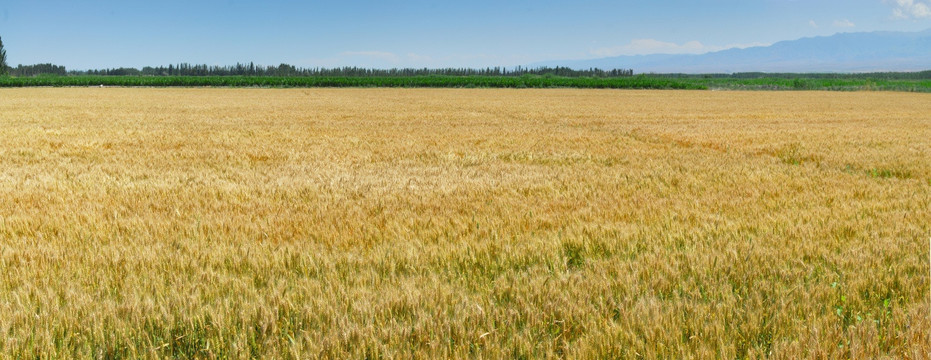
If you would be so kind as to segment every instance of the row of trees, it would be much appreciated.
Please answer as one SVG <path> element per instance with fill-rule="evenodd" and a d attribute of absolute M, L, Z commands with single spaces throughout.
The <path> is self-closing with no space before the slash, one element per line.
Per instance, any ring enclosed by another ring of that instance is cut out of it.
<path fill-rule="evenodd" d="M 15 76 L 27 76 L 50 75 L 68 75 L 66 68 L 64 66 L 54 65 L 50 63 L 45 64 L 25 65 L 21 64 L 14 68 L 8 66 L 9 74 Z"/>
<path fill-rule="evenodd" d="M 69 71 L 63 66 L 50 64 L 19 65 L 15 68 L 8 67 L 6 60 L 6 52 L 0 39 L 0 75 L 27 76 L 50 75 L 104 75 L 123 76 L 127 75 L 142 76 L 273 76 L 342 77 L 398 77 L 432 75 L 467 76 L 500 76 L 549 75 L 567 77 L 624 77 L 633 75 L 633 69 L 623 69 L 604 70 L 598 69 L 576 70 L 565 67 L 547 67 L 527 68 L 518 66 L 510 69 L 502 67 L 474 68 L 441 68 L 437 69 L 419 68 L 374 69 L 358 67 L 324 68 L 320 67 L 302 68 L 283 63 L 277 66 L 266 66 L 240 63 L 230 66 L 212 66 L 183 63 L 156 67 L 146 66 L 141 69 L 131 68 L 97 69 L 82 71 Z"/>
<path fill-rule="evenodd" d="M 48 64 L 22 65 L 9 69 L 9 74 L 15 76 L 64 75 L 142 76 L 269 76 L 284 77 L 288 76 L 307 77 L 402 77 L 432 75 L 463 76 L 513 76 L 532 75 L 570 77 L 595 77 L 600 78 L 633 76 L 633 70 L 626 69 L 604 70 L 599 69 L 577 70 L 564 67 L 514 68 L 510 69 L 499 67 L 479 69 L 467 68 L 443 68 L 439 69 L 423 68 L 417 69 L 409 68 L 375 69 L 356 67 L 328 68 L 299 68 L 285 63 L 278 66 L 261 66 L 238 64 L 231 66 L 215 66 L 183 64 L 154 67 L 147 66 L 141 69 L 124 67 L 108 69 L 98 69 L 82 71 L 69 71 L 63 66 Z"/>
<path fill-rule="evenodd" d="M 67 72 L 72 75 L 125 75 L 148 76 L 297 76 L 320 77 L 400 77 L 430 75 L 465 76 L 501 76 L 548 75 L 568 77 L 624 77 L 633 75 L 633 70 L 627 69 L 602 70 L 598 69 L 576 70 L 565 67 L 548 67 L 528 68 L 519 66 L 514 68 L 495 67 L 481 68 L 413 68 L 376 69 L 357 67 L 322 68 L 324 67 L 302 68 L 287 64 L 281 64 L 277 66 L 267 66 L 239 63 L 229 66 L 213 66 L 182 63 L 175 65 L 152 67 L 148 66 L 141 69 L 129 68 L 99 69 Z"/>
<path fill-rule="evenodd" d="M 14 68 L 7 66 L 6 53 L 0 38 L 0 75 L 27 76 L 50 75 L 104 75 L 123 76 L 127 75 L 142 76 L 270 76 L 341 77 L 399 77 L 433 75 L 464 76 L 501 76 L 548 75 L 566 77 L 625 77 L 633 75 L 633 69 L 620 69 L 604 70 L 592 68 L 585 70 L 577 70 L 566 67 L 545 67 L 529 68 L 518 66 L 514 68 L 497 67 L 477 68 L 410 68 L 376 69 L 357 67 L 323 68 L 324 67 L 302 68 L 283 63 L 277 66 L 267 66 L 239 63 L 229 66 L 212 66 L 183 63 L 155 67 L 147 66 L 141 69 L 131 68 L 98 69 L 82 71 L 69 71 L 63 66 L 51 64 L 19 65 Z"/>

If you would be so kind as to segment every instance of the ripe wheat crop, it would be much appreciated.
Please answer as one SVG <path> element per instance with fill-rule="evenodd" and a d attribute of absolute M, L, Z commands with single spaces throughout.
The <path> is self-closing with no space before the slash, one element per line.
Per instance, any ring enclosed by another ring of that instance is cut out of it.
<path fill-rule="evenodd" d="M 931 231 L 931 98 L 927 94 L 883 93 L 433 89 L 165 89 L 0 89 L 0 358 L 132 357 L 277 358 L 925 358 L 930 352 L 928 241 Z"/>

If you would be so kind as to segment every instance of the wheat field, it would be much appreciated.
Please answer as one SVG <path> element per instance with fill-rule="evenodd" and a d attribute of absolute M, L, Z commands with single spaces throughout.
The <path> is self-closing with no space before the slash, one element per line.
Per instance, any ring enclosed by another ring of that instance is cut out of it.
<path fill-rule="evenodd" d="M 35 88 L 0 91 L 0 358 L 646 358 L 890 358 L 927 359 L 931 349 L 931 299 L 929 293 L 929 240 L 931 229 L 931 95 L 895 93 L 432 89 L 241 89 Z"/>

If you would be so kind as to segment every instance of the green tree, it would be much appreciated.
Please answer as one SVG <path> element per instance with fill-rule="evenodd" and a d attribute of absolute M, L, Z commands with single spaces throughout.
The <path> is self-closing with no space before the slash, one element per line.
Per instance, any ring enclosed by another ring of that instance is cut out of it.
<path fill-rule="evenodd" d="M 0 75 L 7 75 L 8 73 L 8 68 L 6 55 L 6 51 L 3 47 L 2 38 L 0 38 Z"/>

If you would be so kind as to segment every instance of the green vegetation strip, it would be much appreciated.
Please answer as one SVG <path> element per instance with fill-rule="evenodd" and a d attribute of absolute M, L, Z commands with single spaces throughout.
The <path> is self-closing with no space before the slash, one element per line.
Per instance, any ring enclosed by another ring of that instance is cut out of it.
<path fill-rule="evenodd" d="M 621 89 L 717 89 L 740 90 L 816 90 L 839 91 L 892 91 L 931 92 L 931 79 L 872 79 L 855 76 L 832 78 L 806 78 L 770 77 L 758 78 L 643 75 L 627 77 L 571 77 L 528 75 L 520 76 L 458 76 L 438 75 L 416 76 L 286 76 L 282 77 L 264 76 L 108 76 L 80 75 L 67 76 L 0 77 L 0 87 L 62 87 L 85 86 L 158 87 L 264 87 L 281 88 L 304 87 L 391 87 L 414 88 L 590 88 Z"/>
<path fill-rule="evenodd" d="M 185 76 L 40 76 L 36 77 L 0 77 L 0 87 L 24 87 L 47 86 L 51 87 L 84 86 L 172 87 L 377 87 L 470 88 L 591 88 L 630 89 L 708 89 L 705 85 L 693 81 L 643 76 L 608 78 L 580 78 L 537 76 L 503 77 L 487 76 L 424 76 L 402 77 L 259 77 L 237 76 L 207 76 L 203 77 Z"/>
<path fill-rule="evenodd" d="M 688 83 L 714 89 L 745 90 L 816 90 L 839 91 L 896 91 L 919 92 L 931 92 L 931 80 L 893 79 L 832 78 L 779 78 L 772 77 L 768 78 L 745 79 L 739 78 L 679 79 Z"/>

